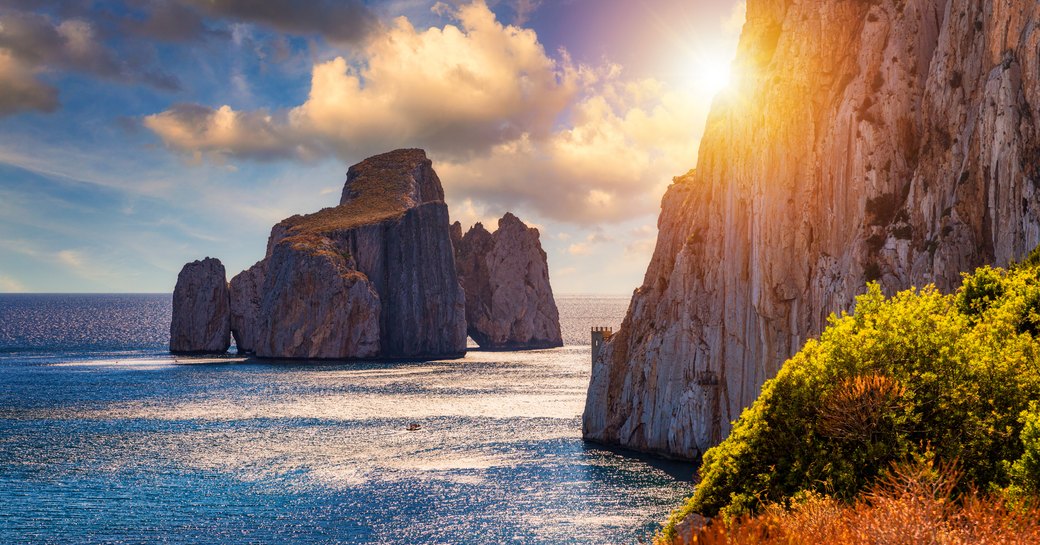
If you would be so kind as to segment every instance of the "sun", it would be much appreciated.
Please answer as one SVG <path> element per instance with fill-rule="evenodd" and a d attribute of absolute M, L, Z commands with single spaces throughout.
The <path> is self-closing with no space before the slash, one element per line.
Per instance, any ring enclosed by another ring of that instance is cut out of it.
<path fill-rule="evenodd" d="M 676 57 L 673 66 L 674 73 L 679 76 L 675 81 L 692 97 L 700 100 L 709 102 L 718 95 L 733 88 L 737 82 L 732 67 L 733 52 L 721 47 L 700 47 L 689 51 L 686 55 Z"/>
<path fill-rule="evenodd" d="M 712 97 L 722 92 L 730 87 L 732 80 L 732 74 L 730 62 L 721 57 L 711 56 L 698 56 L 693 65 L 692 83 L 696 90 L 705 95 Z"/>

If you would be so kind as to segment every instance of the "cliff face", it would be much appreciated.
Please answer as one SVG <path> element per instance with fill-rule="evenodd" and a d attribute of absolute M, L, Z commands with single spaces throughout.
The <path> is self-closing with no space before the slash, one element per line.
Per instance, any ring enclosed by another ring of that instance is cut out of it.
<path fill-rule="evenodd" d="M 186 264 L 179 273 L 173 296 L 172 317 L 170 333 L 170 352 L 177 353 L 222 354 L 228 350 L 230 343 L 230 302 L 225 269 L 220 260 L 208 257 L 203 260 Z"/>
<path fill-rule="evenodd" d="M 439 180 L 423 150 L 399 150 L 367 159 L 350 168 L 340 205 L 314 214 L 290 217 L 272 228 L 265 265 L 256 352 L 261 357 L 298 358 L 354 358 L 378 356 L 386 358 L 428 358 L 461 356 L 465 351 L 465 307 L 463 292 L 455 271 L 454 254 L 449 232 L 448 213 Z"/>
<path fill-rule="evenodd" d="M 258 357 L 327 359 L 377 357 L 380 353 L 380 299 L 369 279 L 357 270 L 356 263 L 330 240 L 325 239 L 312 243 L 284 242 L 274 247 L 268 262 L 259 314 L 262 318 L 257 321 L 255 353 Z"/>
<path fill-rule="evenodd" d="M 260 312 L 266 268 L 266 260 L 262 260 L 250 268 L 235 276 L 229 284 L 231 307 L 230 327 L 239 353 L 255 353 L 260 325 Z"/>
<path fill-rule="evenodd" d="M 594 366 L 584 417 L 585 438 L 692 459 L 727 435 L 730 422 L 757 397 L 761 386 L 808 338 L 821 332 L 829 313 L 845 310 L 868 280 L 878 280 L 887 291 L 931 283 L 948 290 L 959 283 L 960 273 L 985 263 L 1006 264 L 1040 243 L 1040 202 L 1036 197 L 1040 165 L 1040 4 L 1031 1 L 917 0 L 810 2 L 802 0 L 748 0 L 748 15 L 735 64 L 740 88 L 716 100 L 701 146 L 697 170 L 676 179 L 663 199 L 657 246 L 642 286 L 635 293 L 625 321 Z"/>
<path fill-rule="evenodd" d="M 510 212 L 498 221 L 498 229 L 492 235 L 479 222 L 462 237 L 460 224 L 456 222 L 452 227 L 458 273 L 466 295 L 466 316 L 469 335 L 483 348 L 500 350 L 509 349 L 529 349 L 558 347 L 563 345 L 558 311 L 549 281 L 547 257 L 540 244 L 538 229 L 529 227 Z"/>

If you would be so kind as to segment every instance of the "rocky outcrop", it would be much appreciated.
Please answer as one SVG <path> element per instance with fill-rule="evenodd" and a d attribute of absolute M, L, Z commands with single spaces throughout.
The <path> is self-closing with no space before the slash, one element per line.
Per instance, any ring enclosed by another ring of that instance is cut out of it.
<path fill-rule="evenodd" d="M 455 272 L 454 254 L 449 232 L 448 213 L 441 184 L 423 150 L 396 150 L 350 166 L 340 205 L 314 214 L 290 217 L 274 227 L 268 244 L 256 342 L 257 356 L 275 358 L 347 358 L 378 357 L 400 359 L 421 359 L 462 356 L 465 352 L 465 307 L 463 291 Z"/>
<path fill-rule="evenodd" d="M 498 230 L 492 235 L 479 222 L 462 237 L 461 226 L 457 221 L 452 227 L 452 235 L 455 239 L 456 265 L 466 296 L 467 332 L 481 348 L 500 350 L 533 349 L 563 346 L 558 311 L 549 281 L 547 257 L 540 244 L 538 229 L 528 227 L 513 214 L 507 213 L 498 223 Z"/>
<path fill-rule="evenodd" d="M 380 298 L 369 279 L 357 269 L 356 262 L 330 239 L 284 242 L 274 247 L 269 258 L 256 333 L 255 354 L 261 358 L 338 359 L 376 357 L 380 355 Z"/>
<path fill-rule="evenodd" d="M 594 365 L 582 427 L 585 438 L 692 459 L 723 438 L 742 409 L 757 397 L 762 385 L 807 339 L 819 333 L 830 313 L 847 309 L 868 280 L 878 280 L 887 292 L 931 282 L 948 291 L 958 284 L 961 272 L 985 263 L 1004 265 L 1040 242 L 1040 133 L 1040 3 L 1005 0 L 880 0 L 869 2 L 810 2 L 803 0 L 749 0 L 737 61 L 738 89 L 716 99 L 701 145 L 697 170 L 676 179 L 663 199 L 657 246 L 642 286 L 635 292 L 625 322 Z"/>
<path fill-rule="evenodd" d="M 170 332 L 170 352 L 184 354 L 221 354 L 226 352 L 230 344 L 230 302 L 225 269 L 220 260 L 208 257 L 202 260 L 186 264 L 179 273 L 173 296 L 172 317 Z"/>
<path fill-rule="evenodd" d="M 242 354 L 255 353 L 258 332 L 261 324 L 260 313 L 266 269 L 266 260 L 262 260 L 250 268 L 236 275 L 229 283 L 230 299 L 231 299 L 230 316 L 231 332 L 235 340 L 238 352 Z"/>

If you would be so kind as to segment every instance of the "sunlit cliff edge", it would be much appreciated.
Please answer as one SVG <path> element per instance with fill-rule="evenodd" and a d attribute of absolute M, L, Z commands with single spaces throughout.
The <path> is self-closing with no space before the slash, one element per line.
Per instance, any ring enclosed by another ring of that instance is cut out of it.
<path fill-rule="evenodd" d="M 878 280 L 886 292 L 932 283 L 947 291 L 959 284 L 961 272 L 989 262 L 1004 266 L 1040 243 L 1040 204 L 1035 195 L 1040 166 L 1040 54 L 1040 5 L 1028 1 L 906 0 L 815 2 L 785 0 L 750 0 L 735 68 L 738 84 L 716 99 L 702 142 L 697 169 L 677 179 L 663 199 L 656 250 L 641 287 L 635 293 L 623 325 L 594 365 L 582 427 L 585 438 L 693 460 L 729 433 L 730 424 L 758 395 L 762 385 L 807 339 L 820 333 L 830 313 L 849 308 L 868 280 Z"/>

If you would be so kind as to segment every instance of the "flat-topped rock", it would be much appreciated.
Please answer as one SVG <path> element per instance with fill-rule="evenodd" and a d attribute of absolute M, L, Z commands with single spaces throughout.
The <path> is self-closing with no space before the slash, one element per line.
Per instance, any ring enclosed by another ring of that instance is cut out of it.
<path fill-rule="evenodd" d="M 456 272 L 443 188 L 423 150 L 398 150 L 364 160 L 349 169 L 340 205 L 313 214 L 292 216 L 274 227 L 269 241 L 259 314 L 258 356 L 274 358 L 361 358 L 422 359 L 458 357 L 465 353 L 465 299 Z M 330 322 L 351 330 L 341 336 L 328 330 Z M 298 306 L 299 299 L 313 302 L 312 306 Z"/>
<path fill-rule="evenodd" d="M 217 259 L 208 257 L 202 260 L 185 264 L 179 274 L 173 295 L 172 318 L 170 333 L 170 352 L 183 354 L 224 354 L 230 346 L 230 300 L 224 265 Z"/>

